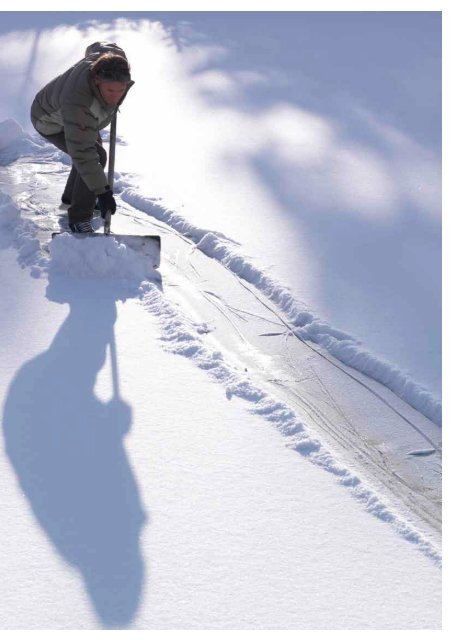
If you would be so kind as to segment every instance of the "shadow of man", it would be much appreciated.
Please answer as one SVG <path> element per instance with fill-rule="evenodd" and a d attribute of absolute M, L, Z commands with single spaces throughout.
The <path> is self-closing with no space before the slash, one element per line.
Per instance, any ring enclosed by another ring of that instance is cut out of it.
<path fill-rule="evenodd" d="M 6 400 L 3 421 L 6 450 L 22 488 L 39 523 L 63 558 L 80 571 L 96 613 L 105 628 L 124 628 L 130 624 L 139 606 L 144 576 L 144 564 L 139 544 L 140 532 L 146 520 L 135 479 L 122 440 L 130 428 L 132 416 L 131 407 L 120 398 L 119 392 L 114 335 L 118 290 L 113 283 L 76 282 L 68 300 L 68 279 L 55 276 L 49 282 L 47 296 L 54 301 L 70 303 L 70 313 L 47 350 L 22 366 L 11 383 Z M 110 349 L 114 394 L 108 403 L 101 402 L 94 394 L 96 378 L 106 359 L 107 345 Z"/>

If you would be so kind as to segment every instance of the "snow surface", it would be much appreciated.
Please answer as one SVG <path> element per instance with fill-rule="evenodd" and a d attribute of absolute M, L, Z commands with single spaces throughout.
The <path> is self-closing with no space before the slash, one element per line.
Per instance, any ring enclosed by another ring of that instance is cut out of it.
<path fill-rule="evenodd" d="M 65 25 L 42 32 L 23 31 L 18 45 L 15 32 L 1 36 L 5 49 L 17 48 L 17 69 L 12 69 L 10 59 L 0 58 L 0 74 L 7 88 L 0 106 L 0 116 L 14 114 L 27 131 L 32 131 L 27 109 L 23 116 L 15 98 L 18 81 L 10 73 L 24 73 L 28 51 L 35 51 L 25 92 L 30 100 L 42 83 L 69 65 L 87 40 L 117 38 L 128 52 L 136 75 L 147 80 L 135 83 L 119 125 L 120 142 L 129 142 L 122 151 L 123 170 L 136 174 L 130 202 L 149 211 L 156 196 L 163 208 L 171 211 L 171 223 L 200 239 L 212 230 L 222 240 L 209 247 L 228 264 L 259 279 L 274 298 L 279 297 L 295 325 L 301 322 L 304 332 L 344 362 L 383 383 L 439 425 L 441 420 L 440 135 L 440 16 L 435 13 L 377 13 L 368 18 L 365 13 L 325 13 L 275 14 L 271 21 L 264 13 L 201 14 L 159 14 L 159 21 L 118 21 L 110 27 L 96 24 Z M 384 58 L 393 62 L 389 76 L 383 74 L 382 40 L 387 43 Z M 58 57 L 49 55 L 53 43 L 66 42 Z M 366 49 L 365 63 L 357 58 L 357 46 Z M 144 103 L 150 141 L 143 133 Z M 334 74 L 327 63 L 330 55 L 337 61 Z M 225 237 L 234 241 L 234 247 L 222 245 Z M 21 144 L 26 148 L 34 143 L 25 138 Z M 3 157 L 20 152 L 12 147 Z"/>
<path fill-rule="evenodd" d="M 68 168 L 66 156 L 22 129 L 12 108 L 0 124 L 1 340 L 7 346 L 1 367 L 4 450 L 0 456 L 2 523 L 0 528 L 2 564 L 11 578 L 2 586 L 0 624 L 4 629 L 81 629 L 129 627 L 133 629 L 416 629 L 440 627 L 440 531 L 348 458 L 288 401 L 278 395 L 246 366 L 222 327 L 197 316 L 187 283 L 181 287 L 182 253 L 164 255 L 161 276 L 137 253 L 111 239 L 79 240 L 65 233 L 49 243 L 50 232 L 58 229 L 58 201 Z M 122 234 L 144 229 L 177 238 L 255 288 L 283 318 L 293 333 L 378 381 L 438 425 L 441 409 L 437 397 L 397 366 L 373 354 L 351 334 L 324 320 L 293 291 L 262 266 L 264 256 L 248 257 L 239 225 L 202 224 L 191 208 L 170 208 L 170 199 L 142 195 L 137 176 L 124 172 L 116 175 L 125 213 L 113 220 Z M 440 453 L 440 433 L 435 425 L 412 418 L 426 445 L 405 450 L 431 477 L 437 470 L 430 461 Z M 139 27 L 140 38 L 160 51 L 164 26 L 143 22 Z M 224 73 L 204 75 L 204 87 L 229 92 Z M 74 48 L 94 31 L 64 27 Z M 112 40 L 131 42 L 128 22 L 108 32 Z M 310 120 L 314 136 L 328 135 L 321 120 Z M 260 85 L 264 77 L 245 73 L 240 81 Z M 266 114 L 271 126 L 278 126 L 278 114 Z"/>
<path fill-rule="evenodd" d="M 142 196 L 130 189 L 123 191 L 123 198 L 134 206 L 157 217 L 179 231 L 198 241 L 197 247 L 207 255 L 219 261 L 229 269 L 257 287 L 285 313 L 293 327 L 299 328 L 300 335 L 321 345 L 338 359 L 384 384 L 416 409 L 440 426 L 442 419 L 442 407 L 437 397 L 415 381 L 405 372 L 401 370 L 395 365 L 380 358 L 366 350 L 356 338 L 321 321 L 303 307 L 288 289 L 279 284 L 251 263 L 249 259 L 238 253 L 234 246 L 218 234 L 210 232 L 189 225 L 180 217 L 155 206 L 155 202 Z"/>
<path fill-rule="evenodd" d="M 90 277 L 114 277 L 141 281 L 148 278 L 152 278 L 154 271 L 153 265 L 150 263 L 149 256 L 137 251 L 120 241 L 115 237 L 86 238 L 76 239 L 69 233 L 64 233 L 55 237 L 50 246 L 51 263 L 50 268 L 71 275 Z"/>

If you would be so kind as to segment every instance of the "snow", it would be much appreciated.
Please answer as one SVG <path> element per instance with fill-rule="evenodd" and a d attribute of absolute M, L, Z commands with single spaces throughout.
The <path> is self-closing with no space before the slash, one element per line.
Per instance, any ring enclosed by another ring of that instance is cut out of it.
<path fill-rule="evenodd" d="M 356 338 L 327 324 L 316 319 L 312 313 L 305 310 L 289 290 L 277 283 L 254 265 L 245 257 L 237 253 L 236 247 L 232 247 L 230 242 L 214 233 L 205 231 L 188 224 L 179 216 L 156 207 L 155 201 L 149 201 L 130 189 L 125 189 L 122 195 L 125 201 L 165 222 L 177 230 L 197 241 L 197 248 L 207 255 L 219 261 L 229 269 L 258 288 L 283 311 L 287 314 L 289 322 L 295 327 L 302 327 L 298 334 L 321 345 L 338 359 L 384 384 L 419 411 L 439 425 L 441 424 L 442 414 L 441 404 L 435 395 L 416 382 L 406 373 L 393 364 L 382 359 L 366 350 Z"/>
<path fill-rule="evenodd" d="M 98 277 L 121 278 L 140 282 L 147 278 L 152 278 L 155 272 L 147 256 L 136 251 L 114 237 L 86 238 L 77 238 L 69 233 L 64 233 L 55 237 L 50 246 L 51 263 L 49 268 L 55 271 L 81 277 Z"/>
<path fill-rule="evenodd" d="M 10 579 L 2 587 L 2 626 L 6 629 L 89 629 L 127 624 L 133 616 L 133 629 L 268 628 L 412 628 L 431 627 L 437 606 L 438 568 L 382 522 L 369 516 L 355 501 L 344 501 L 343 489 L 314 465 L 303 464 L 294 452 L 281 446 L 278 434 L 257 415 L 251 415 L 235 395 L 228 399 L 224 386 L 215 384 L 187 358 L 177 358 L 159 346 L 160 309 L 145 313 L 135 301 L 111 303 L 124 295 L 124 286 L 105 286 L 60 276 L 24 282 L 12 252 L 6 263 L 9 279 L 1 292 L 11 290 L 11 283 L 22 284 L 23 299 L 15 302 L 16 313 L 1 326 L 16 348 L 7 350 L 11 379 L 4 410 L 7 456 L 14 466 L 2 462 L 2 564 Z M 111 583 L 130 552 L 136 558 L 120 576 L 137 587 L 118 604 Z M 105 352 L 114 326 L 120 398 L 114 399 L 110 355 Z M 85 409 L 82 423 L 78 412 L 67 410 L 75 402 Z"/>
<path fill-rule="evenodd" d="M 20 215 L 20 209 L 16 206 L 11 197 L 5 194 L 0 193 L 0 228 L 4 231 L 14 228 L 15 224 L 18 222 Z"/>
<path fill-rule="evenodd" d="M 270 192 L 264 191 L 234 156 L 274 148 L 292 194 L 302 166 L 311 182 L 304 204 L 322 217 L 335 200 L 354 213 L 359 235 L 362 219 L 389 223 L 411 199 L 423 229 L 431 229 L 426 246 L 408 232 L 406 259 L 417 246 L 428 275 L 436 274 L 437 155 L 414 123 L 411 133 L 374 119 L 369 109 L 343 124 L 358 126 L 345 134 L 333 114 L 315 113 L 317 87 L 308 78 L 307 109 L 288 104 L 284 78 L 275 79 L 276 67 L 222 68 L 229 51 L 213 16 L 199 16 L 198 31 L 183 18 L 164 14 L 161 22 L 124 20 L 111 25 L 62 26 L 46 30 L 46 57 L 56 42 L 66 42 L 59 64 L 67 65 L 86 40 L 116 39 L 133 57 L 139 48 L 153 53 L 150 72 L 157 72 L 154 111 L 162 130 L 140 118 L 140 99 L 122 108 L 116 179 L 119 209 L 111 224 L 121 234 L 160 234 L 163 239 L 162 265 L 157 271 L 151 258 L 115 237 L 79 238 L 59 232 L 59 200 L 68 170 L 68 158 L 31 132 L 7 90 L 0 104 L 0 339 L 5 348 L 0 364 L 3 449 L 0 453 L 1 561 L 9 580 L 0 587 L 2 629 L 436 629 L 440 627 L 441 564 L 440 521 L 441 406 L 434 386 L 420 384 L 406 369 L 418 337 L 413 325 L 396 312 L 403 279 L 395 273 L 393 294 L 375 288 L 374 272 L 368 283 L 382 309 L 378 334 L 357 336 L 354 330 L 370 316 L 353 302 L 358 281 L 340 282 L 355 291 L 348 300 L 350 317 L 362 317 L 348 326 L 335 304 L 328 309 L 314 291 L 319 280 L 318 243 L 292 264 L 293 247 L 312 243 L 296 215 L 279 221 L 280 208 Z M 226 109 L 270 84 L 282 91 L 280 99 L 253 116 Z M 130 151 L 142 151 L 149 138 L 156 147 L 146 166 L 138 167 Z M 435 304 L 427 315 L 426 350 L 437 326 Z M 410 294 L 410 303 L 426 308 L 421 280 Z M 232 135 L 225 166 L 219 162 L 217 145 Z M 6 33 L 1 42 L 23 48 L 27 38 Z M 279 14 L 273 38 L 294 28 Z M 188 118 L 198 123 L 189 133 L 179 105 L 183 95 Z M 419 198 L 412 193 L 422 170 L 428 180 Z M 385 167 L 378 147 L 394 152 L 392 169 Z M 392 346 L 401 332 L 407 336 L 397 358 Z M 434 343 L 424 379 L 438 362 Z M 328 198 L 315 188 L 328 182 L 333 192 Z M 273 238 L 256 233 L 263 226 L 276 229 Z M 376 337 L 385 336 L 378 354 L 370 346 Z M 166 38 L 180 39 L 180 46 L 165 47 Z M 359 144 L 360 119 L 368 133 Z M 370 148 L 369 127 L 374 128 L 375 146 Z M 320 38 L 326 27 L 314 17 Z M 224 27 L 238 26 L 232 13 Z M 8 77 L 1 57 L 0 77 Z M 27 64 L 23 50 L 16 64 Z M 201 93 L 195 99 L 190 79 Z M 348 273 L 340 266 L 337 282 Z M 392 172 L 402 178 L 397 189 Z"/>

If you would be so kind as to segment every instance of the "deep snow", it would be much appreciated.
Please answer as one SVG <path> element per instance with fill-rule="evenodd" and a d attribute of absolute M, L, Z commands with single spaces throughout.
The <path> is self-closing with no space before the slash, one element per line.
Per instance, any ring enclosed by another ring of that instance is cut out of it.
<path fill-rule="evenodd" d="M 135 629 L 201 628 L 433 628 L 439 626 L 440 552 L 438 531 L 398 496 L 335 446 L 285 398 L 277 397 L 246 362 L 218 321 L 197 318 L 194 294 L 184 277 L 182 252 L 168 241 L 160 276 L 137 254 L 109 239 L 79 241 L 65 234 L 48 244 L 49 233 L 58 227 L 58 199 L 67 169 L 67 158 L 11 120 L 0 122 L 0 164 L 4 166 L 0 191 L 2 342 L 8 346 L 2 365 L 4 454 L 0 459 L 6 520 L 0 530 L 5 562 L 16 587 L 3 592 L 2 628 L 89 628 L 130 626 Z M 144 229 L 171 235 L 255 288 L 297 336 L 378 380 L 432 420 L 440 422 L 439 400 L 399 367 L 370 352 L 358 339 L 322 318 L 301 300 L 297 287 L 281 285 L 279 268 L 265 268 L 266 253 L 246 255 L 252 245 L 233 215 L 227 226 L 198 215 L 191 206 L 171 208 L 164 162 L 157 183 L 162 186 L 161 199 L 143 193 L 143 179 L 127 171 L 116 174 L 125 214 L 114 221 L 122 234 Z M 426 440 L 410 452 L 405 440 L 405 454 L 427 459 L 430 483 L 438 471 L 430 461 L 440 452 L 440 432 L 434 424 L 411 418 Z M 138 33 L 158 49 L 163 27 L 141 25 Z M 202 272 L 196 276 L 215 285 L 208 293 L 221 301 L 221 280 Z M 30 551 L 23 563 L 18 553 L 26 537 Z M 127 41 L 128 24 L 116 27 Z M 205 262 L 190 263 L 191 270 L 204 269 Z M 123 140 L 125 167 L 130 149 Z M 188 41 L 194 32 L 186 26 Z M 392 332 L 391 322 L 381 328 Z"/>

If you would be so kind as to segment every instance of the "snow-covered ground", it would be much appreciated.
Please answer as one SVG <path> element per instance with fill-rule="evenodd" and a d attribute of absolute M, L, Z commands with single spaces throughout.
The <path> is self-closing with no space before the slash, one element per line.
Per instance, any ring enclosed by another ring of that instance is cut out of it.
<path fill-rule="evenodd" d="M 1 36 L 0 77 L 2 81 L 1 120 L 12 115 L 30 132 L 29 105 L 38 88 L 78 59 L 86 43 L 99 39 L 116 39 L 128 52 L 136 82 L 119 117 L 119 132 L 129 144 L 121 153 L 121 170 L 142 175 L 137 182 L 141 196 L 161 198 L 162 204 L 198 228 L 218 231 L 240 244 L 240 256 L 251 256 L 254 265 L 290 292 L 295 307 L 309 312 L 329 329 L 318 338 L 348 363 L 359 367 L 402 390 L 405 399 L 420 407 L 421 386 L 427 389 L 438 418 L 441 387 L 440 282 L 440 13 L 328 13 L 270 14 L 263 13 L 218 13 L 158 14 L 155 20 L 135 21 L 126 18 L 113 24 L 88 23 L 66 24 L 77 17 L 60 17 L 61 26 L 46 28 L 46 16 L 10 18 L 10 31 Z M 337 343 L 336 328 L 346 335 L 341 346 Z M 59 16 L 50 14 L 47 20 L 53 25 Z"/>
<path fill-rule="evenodd" d="M 5 348 L 0 367 L 4 447 L 0 457 L 2 524 L 0 528 L 2 563 L 10 579 L 2 585 L 0 626 L 5 629 L 81 629 L 129 627 L 133 629 L 411 629 L 440 627 L 440 501 L 441 443 L 440 420 L 439 244 L 437 102 L 413 106 L 410 119 L 398 111 L 416 82 L 411 76 L 384 114 L 359 65 L 347 90 L 317 59 L 317 81 L 295 57 L 294 24 L 279 15 L 277 22 L 252 31 L 247 17 L 222 21 L 222 35 L 214 16 L 160 15 L 160 21 L 74 26 L 0 35 L 3 50 L 14 48 L 16 69 L 8 67 L 2 53 L 0 71 L 7 89 L 0 103 L 0 338 Z M 66 214 L 59 204 L 69 160 L 30 131 L 18 93 L 21 86 L 28 95 L 77 58 L 77 52 L 96 39 L 115 40 L 130 53 L 135 77 L 144 79 L 121 110 L 116 182 L 120 209 L 113 226 L 120 233 L 160 233 L 163 241 L 162 265 L 157 273 L 141 255 L 108 239 L 49 238 Z M 434 91 L 438 26 L 433 15 L 408 16 L 406 45 L 416 41 L 423 29 L 423 76 Z M 358 18 L 315 14 L 296 23 L 322 40 L 331 31 L 333 18 L 354 34 L 365 25 Z M 403 28 L 398 14 L 391 23 L 379 18 L 367 29 L 377 40 L 381 30 L 394 35 Z M 390 38 L 393 74 L 406 73 L 406 49 Z M 284 41 L 288 49 L 267 60 L 261 47 Z M 375 44 L 368 42 L 368 73 L 376 72 Z M 353 53 L 343 46 L 338 69 Z M 353 92 L 367 89 L 368 106 Z M 65 43 L 54 57 L 56 43 Z"/>

